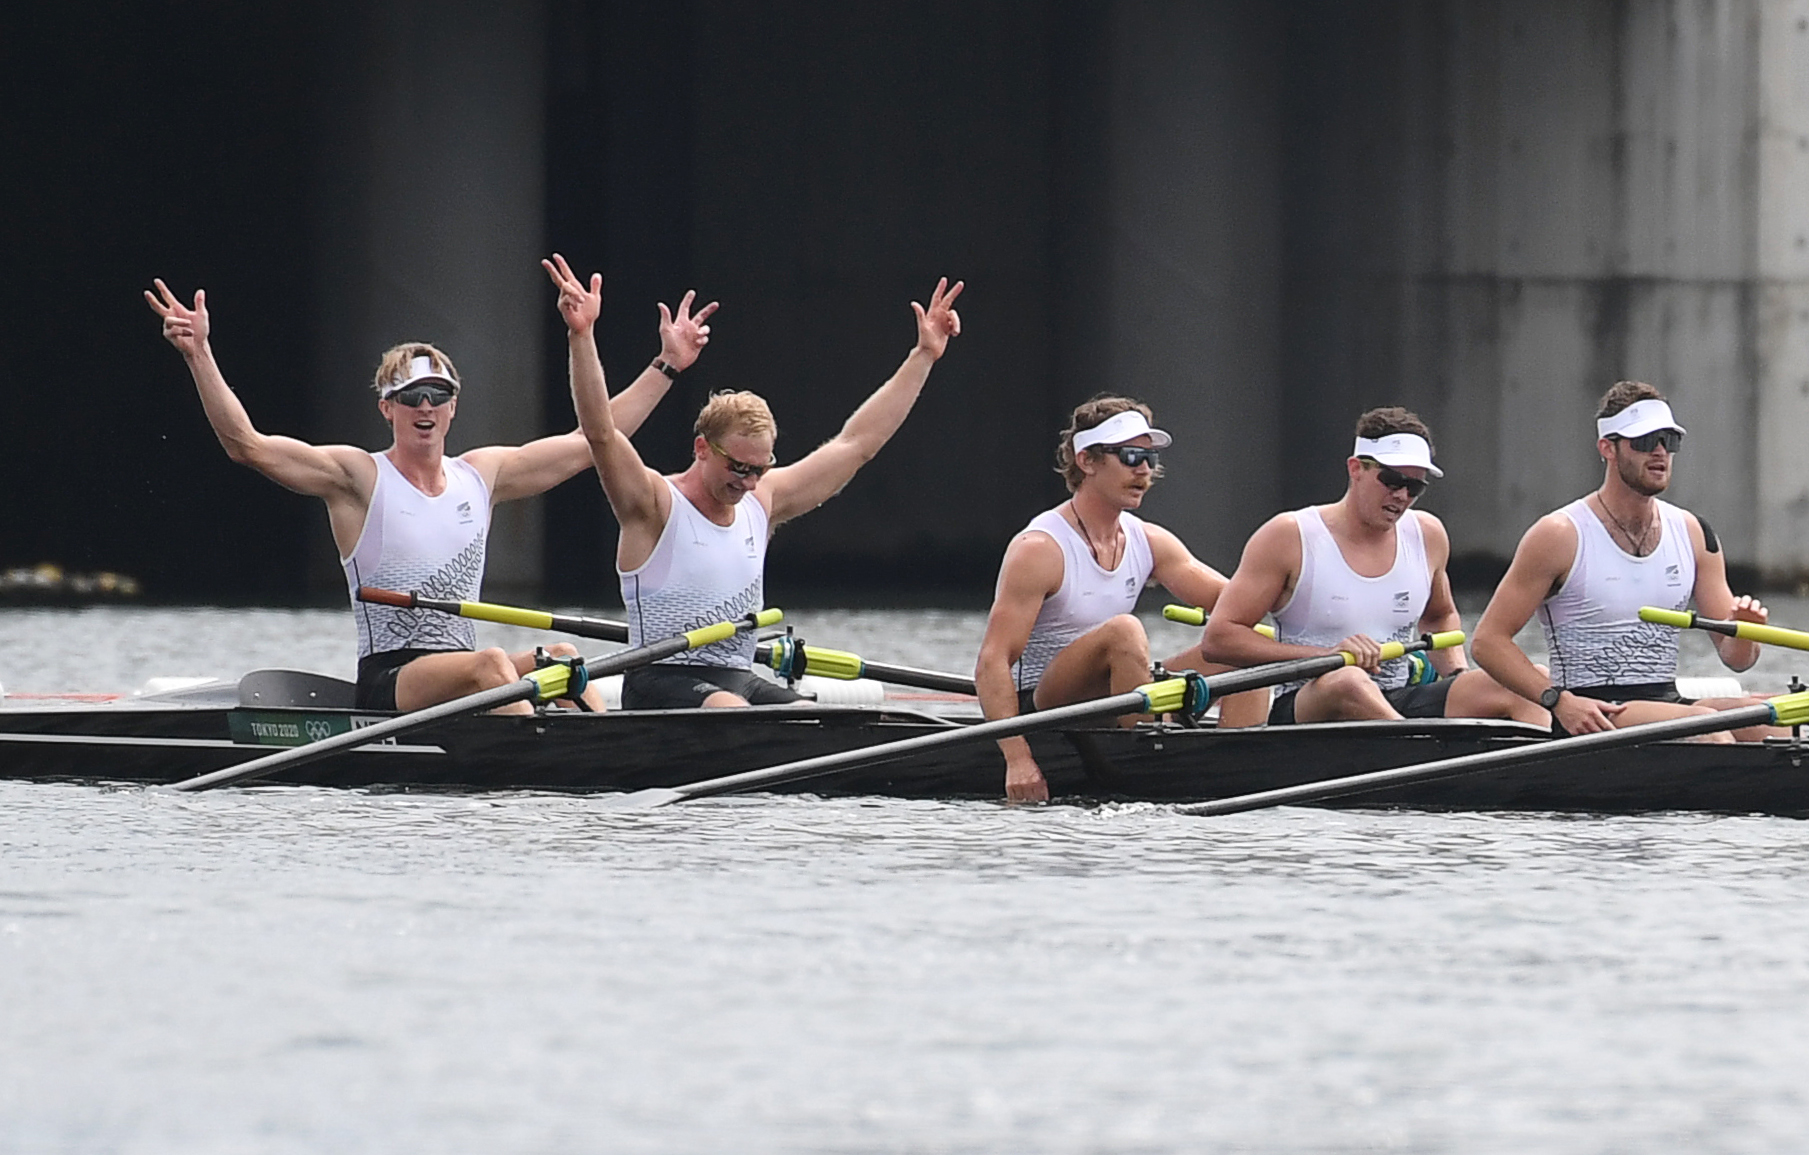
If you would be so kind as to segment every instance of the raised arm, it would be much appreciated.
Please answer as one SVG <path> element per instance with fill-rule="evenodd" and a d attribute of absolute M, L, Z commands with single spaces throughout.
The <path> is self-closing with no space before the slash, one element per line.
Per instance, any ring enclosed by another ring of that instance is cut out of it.
<path fill-rule="evenodd" d="M 566 434 L 536 440 L 519 447 L 495 446 L 472 450 L 463 456 L 485 476 L 496 502 L 536 495 L 557 486 L 593 464 L 590 447 L 581 428 Z M 660 303 L 660 359 L 647 367 L 628 388 L 609 401 L 608 407 L 617 429 L 631 438 L 666 393 L 675 375 L 695 362 L 709 338 L 709 326 L 703 323 L 718 306 L 714 301 L 693 315 L 689 312 L 695 293 L 688 291 L 675 315 Z M 558 305 L 569 326 L 579 325 L 590 337 L 585 355 L 573 347 L 572 356 L 587 356 L 599 381 L 603 372 L 594 339 L 594 326 L 601 309 L 600 278 L 597 292 L 588 294 L 574 276 L 579 292 L 569 298 L 562 290 Z M 662 363 L 672 371 L 670 375 L 657 367 Z M 543 260 L 551 275 L 557 269 Z"/>
<path fill-rule="evenodd" d="M 294 438 L 264 434 L 255 428 L 242 404 L 223 377 L 209 345 L 210 321 L 203 290 L 196 290 L 192 307 L 182 303 L 160 278 L 155 280 L 156 291 L 143 294 L 152 309 L 163 319 L 163 336 L 182 354 L 192 376 L 211 427 L 231 460 L 253 469 L 290 490 L 327 500 L 335 513 L 336 531 L 339 511 L 335 503 L 360 507 L 367 503 L 375 481 L 375 466 L 367 452 L 350 446 L 315 446 Z"/>
<path fill-rule="evenodd" d="M 562 256 L 542 263 L 560 292 L 559 307 L 568 324 L 571 385 L 580 426 L 609 503 L 623 529 L 624 541 L 632 534 L 644 534 L 647 529 L 663 523 L 667 497 L 663 479 L 643 463 L 628 438 L 614 423 L 603 370 L 596 348 L 593 327 L 601 306 L 602 277 L 593 273 L 588 289 L 574 274 Z"/>
<path fill-rule="evenodd" d="M 1227 584 L 1227 579 L 1220 572 L 1196 558 L 1178 537 L 1162 527 L 1146 523 L 1145 528 L 1152 554 L 1152 577 L 1184 604 L 1196 605 L 1211 613 Z"/>
<path fill-rule="evenodd" d="M 1021 658 L 1044 600 L 1060 587 L 1064 570 L 1061 549 L 1046 533 L 1028 532 L 1016 537 L 1006 551 L 975 669 L 976 691 L 987 720 L 1012 717 L 1019 713 L 1017 692 L 1009 668 Z M 1006 794 L 1016 801 L 1047 801 L 1047 785 L 1024 737 L 1002 739 L 998 744 L 1006 759 Z"/>
<path fill-rule="evenodd" d="M 935 362 L 945 353 L 949 339 L 960 334 L 960 317 L 952 306 L 965 287 L 961 281 L 949 286 L 946 278 L 941 278 L 927 308 L 914 301 L 910 304 L 916 315 L 918 336 L 916 345 L 892 377 L 857 409 L 836 436 L 792 465 L 770 470 L 759 487 L 771 510 L 771 523 L 776 525 L 813 509 L 840 491 L 866 462 L 872 459 L 900 427 L 913 406 Z"/>

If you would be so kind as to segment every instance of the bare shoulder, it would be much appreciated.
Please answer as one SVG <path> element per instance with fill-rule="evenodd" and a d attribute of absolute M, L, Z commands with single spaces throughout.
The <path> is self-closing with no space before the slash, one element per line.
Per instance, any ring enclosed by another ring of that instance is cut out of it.
<path fill-rule="evenodd" d="M 344 473 L 353 490 L 362 497 L 367 499 L 375 487 L 378 467 L 373 453 L 359 447 L 348 445 L 327 445 L 320 448 Z"/>
<path fill-rule="evenodd" d="M 1430 541 L 1441 543 L 1448 547 L 1449 540 L 1448 533 L 1441 519 L 1429 512 L 1415 509 L 1409 511 L 1415 518 L 1421 529 L 1423 535 Z"/>
<path fill-rule="evenodd" d="M 1062 548 L 1051 535 L 1041 529 L 1027 529 L 1016 535 L 1007 548 L 1000 572 L 1000 587 L 1024 590 L 1040 589 L 1045 597 L 1061 586 L 1065 565 Z"/>

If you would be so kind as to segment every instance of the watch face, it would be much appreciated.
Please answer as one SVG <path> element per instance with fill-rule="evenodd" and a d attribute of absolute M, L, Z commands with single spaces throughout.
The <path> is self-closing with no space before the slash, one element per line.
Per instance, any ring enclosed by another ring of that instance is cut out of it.
<path fill-rule="evenodd" d="M 1552 685 L 1540 693 L 1539 704 L 1544 708 L 1548 710 L 1554 709 L 1563 690 Z"/>

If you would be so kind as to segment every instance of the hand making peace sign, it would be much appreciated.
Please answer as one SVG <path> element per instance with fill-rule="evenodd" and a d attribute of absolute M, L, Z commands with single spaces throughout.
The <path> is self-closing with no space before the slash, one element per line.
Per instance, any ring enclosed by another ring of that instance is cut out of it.
<path fill-rule="evenodd" d="M 961 333 L 960 315 L 953 309 L 953 303 L 964 289 L 964 282 L 957 281 L 951 288 L 946 277 L 942 277 L 926 308 L 915 301 L 911 303 L 917 319 L 918 331 L 917 347 L 928 353 L 933 360 L 941 357 L 946 349 L 949 339 Z"/>

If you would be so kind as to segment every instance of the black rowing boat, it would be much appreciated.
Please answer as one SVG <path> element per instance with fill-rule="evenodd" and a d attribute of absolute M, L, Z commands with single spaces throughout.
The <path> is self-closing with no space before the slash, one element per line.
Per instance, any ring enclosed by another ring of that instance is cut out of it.
<path fill-rule="evenodd" d="M 926 734 L 965 722 L 907 704 L 875 706 L 798 705 L 717 711 L 551 711 L 521 718 L 485 715 L 449 720 L 395 741 L 368 744 L 273 777 L 271 782 L 352 788 L 493 791 L 622 791 L 664 786 Z M 166 784 L 391 717 L 351 710 L 349 683 L 317 675 L 261 670 L 236 683 L 220 682 L 104 703 L 9 703 L 0 713 L 0 778 Z M 1032 746 L 1056 796 L 1069 801 L 1204 801 L 1339 776 L 1546 741 L 1542 731 L 1518 723 L 1465 720 L 1343 723 L 1235 730 L 1173 725 L 1082 729 L 1031 736 Z M 1625 813 L 1676 810 L 1809 817 L 1809 745 L 1789 741 L 1728 746 L 1668 742 L 1596 757 L 1572 757 L 1510 771 L 1421 783 L 1326 804 L 1360 807 Z M 800 782 L 797 792 L 925 799 L 994 799 L 1002 792 L 1002 762 L 988 743 Z"/>

